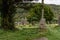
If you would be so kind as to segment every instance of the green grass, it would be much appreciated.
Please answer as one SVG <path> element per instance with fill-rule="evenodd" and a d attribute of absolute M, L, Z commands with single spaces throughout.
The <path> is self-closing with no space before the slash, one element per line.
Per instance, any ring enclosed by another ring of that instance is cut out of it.
<path fill-rule="evenodd" d="M 52 27 L 48 27 L 48 31 L 46 35 L 46 37 L 50 40 L 60 40 L 60 27 L 56 26 L 57 27 L 50 26 Z"/>
<path fill-rule="evenodd" d="M 22 30 L 12 32 L 14 31 L 8 31 L 0 30 L 0 40 L 31 40 L 39 36 L 39 29 L 28 29 L 26 28 L 25 30 L 25 28 Z"/>
<path fill-rule="evenodd" d="M 32 40 L 36 38 L 45 37 L 46 37 L 50 40 L 60 40 L 60 27 L 56 27 L 56 28 L 48 26 L 47 29 L 49 31 L 45 32 L 40 32 L 40 29 L 36 28 L 23 28 L 22 30 L 12 31 L 5 31 L 1 29 L 0 30 L 0 40 Z"/>

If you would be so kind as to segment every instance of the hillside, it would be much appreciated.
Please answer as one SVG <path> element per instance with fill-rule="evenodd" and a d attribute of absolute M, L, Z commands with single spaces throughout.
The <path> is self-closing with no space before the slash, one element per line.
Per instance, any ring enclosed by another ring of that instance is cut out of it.
<path fill-rule="evenodd" d="M 57 18 L 60 13 L 60 5 L 57 5 L 51 4 L 49 5 L 54 12 L 55 18 Z"/>

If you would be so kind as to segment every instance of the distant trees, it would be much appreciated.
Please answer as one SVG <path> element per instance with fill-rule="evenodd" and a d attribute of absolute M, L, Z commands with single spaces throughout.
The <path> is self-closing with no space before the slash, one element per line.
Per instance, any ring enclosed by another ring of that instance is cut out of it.
<path fill-rule="evenodd" d="M 40 21 L 40 19 L 42 15 L 42 7 L 41 4 L 34 4 L 34 3 L 31 3 L 31 4 L 30 3 L 25 3 L 25 4 L 24 3 L 20 3 L 18 6 L 19 7 L 22 8 L 19 10 L 20 11 L 21 9 L 24 9 L 24 11 L 25 11 L 24 14 L 26 14 L 27 19 L 29 22 L 32 22 L 32 21 Z M 44 12 L 45 12 L 44 16 L 46 18 L 46 22 L 48 22 L 48 21 L 51 22 L 53 19 L 54 18 L 54 14 L 51 8 L 47 5 L 44 6 L 44 9 L 45 11 Z M 26 11 L 27 11 L 27 12 Z M 26 13 L 25 12 L 26 12 Z M 19 13 L 20 14 L 20 13 Z"/>

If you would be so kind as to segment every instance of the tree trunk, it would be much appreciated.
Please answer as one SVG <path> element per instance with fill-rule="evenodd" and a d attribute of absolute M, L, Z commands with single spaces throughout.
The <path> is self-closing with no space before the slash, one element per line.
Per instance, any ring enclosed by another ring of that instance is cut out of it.
<path fill-rule="evenodd" d="M 2 0 L 3 4 L 2 2 L 2 12 L 1 16 L 2 18 L 1 25 L 3 29 L 7 30 L 11 30 L 15 29 L 14 24 L 13 16 L 15 15 L 13 15 L 15 11 L 15 8 L 13 4 L 13 0 Z"/>

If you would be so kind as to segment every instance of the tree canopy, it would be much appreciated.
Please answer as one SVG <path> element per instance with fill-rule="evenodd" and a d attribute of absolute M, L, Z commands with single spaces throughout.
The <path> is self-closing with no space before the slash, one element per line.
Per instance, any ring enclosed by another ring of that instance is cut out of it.
<path fill-rule="evenodd" d="M 29 11 L 29 15 L 27 17 L 29 22 L 30 20 L 30 22 L 33 21 L 39 21 L 41 19 L 42 11 L 41 12 L 42 8 L 41 4 L 34 4 L 34 5 Z M 44 17 L 47 19 L 45 20 L 51 22 L 53 20 L 54 16 L 54 14 L 52 10 L 49 6 L 45 5 L 44 8 Z"/>

